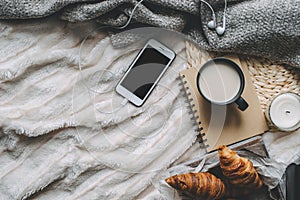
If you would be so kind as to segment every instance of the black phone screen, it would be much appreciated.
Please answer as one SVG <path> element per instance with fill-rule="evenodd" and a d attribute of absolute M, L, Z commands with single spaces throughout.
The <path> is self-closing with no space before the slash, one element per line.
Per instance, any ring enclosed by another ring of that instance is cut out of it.
<path fill-rule="evenodd" d="M 146 95 L 152 87 L 160 75 L 167 65 L 169 63 L 170 59 L 152 47 L 148 45 L 130 70 L 126 77 L 125 77 L 121 83 L 121 85 L 141 99 L 144 99 Z"/>

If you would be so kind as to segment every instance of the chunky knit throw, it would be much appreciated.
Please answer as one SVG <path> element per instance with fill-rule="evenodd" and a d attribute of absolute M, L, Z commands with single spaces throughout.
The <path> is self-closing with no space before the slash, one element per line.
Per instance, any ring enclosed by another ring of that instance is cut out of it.
<path fill-rule="evenodd" d="M 232 52 L 237 53 L 267 57 L 276 62 L 285 63 L 298 67 L 300 64 L 300 0 L 228 0 L 228 8 L 226 14 L 226 33 L 222 36 L 218 36 L 215 31 L 208 28 L 207 23 L 213 18 L 210 9 L 203 3 L 198 0 L 144 0 L 134 15 L 134 21 L 147 25 L 152 25 L 183 32 L 189 36 L 205 49 L 212 51 Z M 125 24 L 132 9 L 139 2 L 136 0 L 54 0 L 49 1 L 29 0 L 0 0 L 0 19 L 20 19 L 39 18 L 48 16 L 57 13 L 60 18 L 71 22 L 78 22 L 91 20 L 95 20 L 102 24 L 108 24 L 114 26 Z M 217 24 L 222 26 L 222 18 L 224 6 L 224 0 L 207 0 L 213 7 L 216 12 Z"/>

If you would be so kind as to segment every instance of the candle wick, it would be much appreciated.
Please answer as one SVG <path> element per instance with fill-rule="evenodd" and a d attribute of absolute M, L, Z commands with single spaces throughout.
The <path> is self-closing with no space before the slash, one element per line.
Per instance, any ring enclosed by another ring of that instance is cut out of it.
<path fill-rule="evenodd" d="M 288 110 L 286 110 L 286 114 L 290 114 L 291 112 Z"/>

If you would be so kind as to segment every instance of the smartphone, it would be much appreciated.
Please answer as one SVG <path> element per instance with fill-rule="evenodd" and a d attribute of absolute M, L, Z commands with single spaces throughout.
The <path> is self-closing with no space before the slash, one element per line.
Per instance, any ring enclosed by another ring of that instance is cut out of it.
<path fill-rule="evenodd" d="M 116 88 L 117 93 L 118 93 L 124 97 L 129 101 L 136 106 L 142 106 L 153 90 L 158 82 L 174 59 L 176 54 L 170 49 L 161 43 L 153 39 L 150 39 L 138 54 L 134 60 L 129 67 L 129 68 L 118 84 Z"/>

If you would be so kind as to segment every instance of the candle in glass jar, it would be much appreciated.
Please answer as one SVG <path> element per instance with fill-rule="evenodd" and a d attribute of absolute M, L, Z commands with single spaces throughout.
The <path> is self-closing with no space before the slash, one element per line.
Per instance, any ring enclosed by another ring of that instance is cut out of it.
<path fill-rule="evenodd" d="M 273 125 L 274 125 L 279 129 L 285 131 L 293 131 L 299 128 L 300 126 L 300 96 L 293 93 L 283 93 L 274 98 L 274 99 L 271 103 L 268 109 L 268 116 L 267 116 Z"/>

